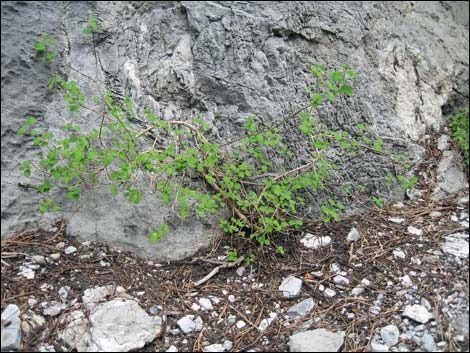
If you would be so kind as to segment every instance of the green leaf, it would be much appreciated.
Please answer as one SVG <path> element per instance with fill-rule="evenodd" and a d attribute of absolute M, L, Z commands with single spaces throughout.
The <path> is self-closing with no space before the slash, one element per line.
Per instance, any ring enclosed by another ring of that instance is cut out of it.
<path fill-rule="evenodd" d="M 70 108 L 70 112 L 74 112 L 78 110 L 80 107 L 79 105 L 71 105 Z"/>
<path fill-rule="evenodd" d="M 345 84 L 340 87 L 339 92 L 341 94 L 346 94 L 348 96 L 352 96 L 352 87 L 349 85 L 348 85 Z"/>
<path fill-rule="evenodd" d="M 37 51 L 41 52 L 46 50 L 46 45 L 42 42 L 35 40 L 34 43 L 34 47 L 35 47 Z"/>
<path fill-rule="evenodd" d="M 57 54 L 52 52 L 48 52 L 46 58 L 47 60 L 51 60 L 57 57 Z"/>
<path fill-rule="evenodd" d="M 27 120 L 26 124 L 29 126 L 32 126 L 36 121 L 37 120 L 33 117 L 29 117 Z"/>
<path fill-rule="evenodd" d="M 24 126 L 22 127 L 18 130 L 18 135 L 24 135 L 27 129 L 28 128 Z"/>
<path fill-rule="evenodd" d="M 335 100 L 336 99 L 334 94 L 330 91 L 327 92 L 327 97 L 330 102 L 334 102 Z"/>
<path fill-rule="evenodd" d="M 335 71 L 330 74 L 330 78 L 334 81 L 339 82 L 344 81 L 344 76 L 341 72 Z"/>

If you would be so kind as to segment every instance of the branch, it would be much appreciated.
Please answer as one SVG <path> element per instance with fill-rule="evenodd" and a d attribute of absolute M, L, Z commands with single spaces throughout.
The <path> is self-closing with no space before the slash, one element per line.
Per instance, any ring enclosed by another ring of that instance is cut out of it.
<path fill-rule="evenodd" d="M 245 256 L 241 256 L 237 261 L 223 264 L 214 268 L 211 272 L 200 280 L 194 283 L 194 287 L 200 286 L 202 284 L 206 282 L 211 278 L 215 276 L 220 270 L 220 269 L 227 268 L 235 267 L 239 265 L 245 258 Z"/>

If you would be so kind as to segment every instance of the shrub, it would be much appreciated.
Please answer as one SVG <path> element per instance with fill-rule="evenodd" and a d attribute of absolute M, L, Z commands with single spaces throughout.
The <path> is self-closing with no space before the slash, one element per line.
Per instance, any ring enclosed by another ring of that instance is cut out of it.
<path fill-rule="evenodd" d="M 277 254 L 284 255 L 284 249 L 276 243 L 276 237 L 302 227 L 304 221 L 298 211 L 304 204 L 303 192 L 330 192 L 328 182 L 337 177 L 340 168 L 328 156 L 328 150 L 335 148 L 353 156 L 361 151 L 388 156 L 391 162 L 402 160 L 403 156 L 393 156 L 383 139 L 374 137 L 373 130 L 363 122 L 354 128 L 362 134 L 359 140 L 346 131 L 334 131 L 321 121 L 316 112 L 321 105 L 338 103 L 340 97 L 349 98 L 353 93 L 352 82 L 358 75 L 345 64 L 338 70 L 328 70 L 324 65 L 316 64 L 310 68 L 313 83 L 308 85 L 306 90 L 308 102 L 303 108 L 283 119 L 280 123 L 259 125 L 255 116 L 248 116 L 244 126 L 245 136 L 221 144 L 208 138 L 210 127 L 201 119 L 168 121 L 158 117 L 149 109 L 143 110 L 149 127 L 138 130 L 132 122 L 136 116 L 133 101 L 127 96 L 122 100 L 115 99 L 110 92 L 99 92 L 95 97 L 87 98 L 76 81 L 68 81 L 57 75 L 49 80 L 49 89 L 60 91 L 68 105 L 72 119 L 63 127 L 67 137 L 59 139 L 49 132 L 42 134 L 32 128 L 36 118 L 30 117 L 17 133 L 35 135 L 34 144 L 46 150 L 46 157 L 40 161 L 35 171 L 44 173 L 44 180 L 37 190 L 47 194 L 54 186 L 61 185 L 67 188 L 66 199 L 78 200 L 84 187 L 90 187 L 106 180 L 110 182 L 110 194 L 122 193 L 131 203 L 139 204 L 144 192 L 137 185 L 136 178 L 138 174 L 151 174 L 152 185 L 165 204 L 171 204 L 183 218 L 194 212 L 201 216 L 215 212 L 222 207 L 230 209 L 232 216 L 221 221 L 220 226 L 227 233 L 253 239 L 263 248 L 275 248 Z M 283 171 L 268 158 L 268 151 L 283 159 L 291 159 L 292 153 L 285 142 L 285 135 L 291 127 L 281 127 L 286 120 L 294 121 L 301 134 L 311 147 L 309 160 Z M 324 223 L 338 220 L 345 206 L 340 199 L 352 197 L 365 190 L 363 185 L 345 184 L 340 198 L 333 194 L 321 207 Z M 85 134 L 81 127 L 73 122 L 73 117 L 83 109 L 93 112 L 100 118 L 100 126 Z M 34 45 L 40 60 L 54 60 L 48 45 L 56 45 L 56 41 L 42 35 L 44 41 Z M 395 182 L 401 182 L 405 188 L 410 188 L 417 182 L 415 177 L 409 178 L 390 172 L 384 179 L 389 187 Z M 168 225 L 160 224 L 149 234 L 150 241 L 155 241 L 171 231 Z M 203 192 L 191 186 L 190 177 L 196 175 L 210 187 L 210 191 Z M 46 198 L 38 209 L 42 213 L 58 210 L 52 199 Z M 95 19 L 89 21 L 85 31 L 93 36 L 100 30 Z M 21 168 L 25 176 L 30 176 L 32 163 L 25 160 Z M 381 207 L 384 201 L 381 197 L 372 196 L 370 202 Z M 234 251 L 228 254 L 233 262 L 239 255 Z M 80 75 L 96 84 L 96 80 L 86 75 Z M 142 140 L 150 137 L 151 147 Z M 252 262 L 255 256 L 246 257 Z"/>

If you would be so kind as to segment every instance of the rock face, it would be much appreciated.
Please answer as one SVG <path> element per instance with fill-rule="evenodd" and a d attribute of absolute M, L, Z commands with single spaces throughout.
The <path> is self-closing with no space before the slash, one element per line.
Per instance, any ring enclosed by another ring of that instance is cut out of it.
<path fill-rule="evenodd" d="M 345 62 L 359 73 L 354 96 L 333 108 L 328 105 L 317 114 L 334 129 L 341 128 L 357 135 L 353 127 L 365 120 L 379 135 L 388 137 L 417 158 L 415 143 L 429 127 L 437 130 L 445 123 L 441 107 L 446 106 L 449 112 L 468 96 L 468 3 L 463 2 L 163 2 L 72 2 L 64 6 L 51 2 L 5 2 L 1 3 L 2 21 L 2 103 L 1 124 L 2 172 L 1 236 L 33 226 L 49 226 L 51 222 L 64 217 L 69 220 L 68 232 L 81 238 L 106 240 L 144 255 L 164 260 L 184 257 L 209 244 L 216 218 L 204 220 L 194 217 L 183 220 L 173 216 L 154 194 L 147 193 L 139 206 L 131 205 L 123 198 L 111 196 L 107 186 L 84 191 L 78 205 L 70 205 L 63 190 L 51 190 L 52 196 L 62 208 L 61 213 L 42 216 L 36 211 L 42 197 L 34 189 L 41 181 L 37 178 L 26 178 L 18 168 L 25 158 L 37 163 L 42 154 L 32 143 L 32 137 L 20 137 L 16 133 L 29 115 L 37 117 L 37 129 L 43 132 L 49 131 L 59 138 L 64 135 L 63 126 L 72 119 L 87 131 L 99 127 L 99 121 L 93 113 L 85 111 L 71 115 L 60 94 L 48 90 L 45 86 L 52 73 L 58 71 L 70 80 L 76 80 L 87 94 L 94 95 L 93 86 L 76 72 L 59 64 L 65 63 L 98 80 L 101 87 L 110 90 L 116 100 L 130 95 L 137 108 L 136 124 L 143 126 L 142 107 L 153 109 L 159 118 L 189 120 L 200 116 L 210 127 L 210 139 L 225 141 L 239 136 L 247 116 L 252 114 L 257 122 L 276 121 L 305 105 L 305 87 L 310 77 L 309 66 L 317 62 L 336 67 Z M 386 161 L 375 158 L 364 162 L 338 160 L 354 182 L 381 186 Z M 35 58 L 33 42 L 42 33 L 58 39 L 58 59 L 49 65 Z M 97 68 L 87 35 L 82 31 L 90 15 L 97 18 L 103 31 L 96 39 Z M 148 233 L 164 221 L 169 224 L 172 233 L 157 244 L 148 244 Z M 308 146 L 298 143 L 300 135 L 293 131 L 291 147 L 299 160 L 309 159 Z M 323 195 L 311 197 L 303 211 L 307 215 L 317 216 Z"/>

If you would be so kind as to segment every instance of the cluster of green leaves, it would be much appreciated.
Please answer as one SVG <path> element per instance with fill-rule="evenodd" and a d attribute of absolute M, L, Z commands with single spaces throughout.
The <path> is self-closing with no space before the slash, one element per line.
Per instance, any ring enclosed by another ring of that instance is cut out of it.
<path fill-rule="evenodd" d="M 164 203 L 178 211 L 181 218 L 187 217 L 193 212 L 199 216 L 214 214 L 221 208 L 228 208 L 233 216 L 220 222 L 220 226 L 226 233 L 254 239 L 261 248 L 275 247 L 277 254 L 284 255 L 285 249 L 277 243 L 276 236 L 304 227 L 299 210 L 306 203 L 302 193 L 326 191 L 325 185 L 341 169 L 327 157 L 329 149 L 338 148 L 354 156 L 361 150 L 392 157 L 383 140 L 374 136 L 373 131 L 365 123 L 356 126 L 362 139 L 355 139 L 349 132 L 332 130 L 319 120 L 316 111 L 322 104 L 333 104 L 343 97 L 351 97 L 353 92 L 351 81 L 357 77 L 357 73 L 344 64 L 338 71 L 329 71 L 324 65 L 315 64 L 310 69 L 314 83 L 306 87 L 310 106 L 296 115 L 299 131 L 310 144 L 309 160 L 303 164 L 283 169 L 273 163 L 270 152 L 282 158 L 293 156 L 285 140 L 284 132 L 278 125 L 258 124 L 255 117 L 249 116 L 244 127 L 246 136 L 221 146 L 203 136 L 211 127 L 200 118 L 190 121 L 167 121 L 158 117 L 149 109 L 143 110 L 149 127 L 142 131 L 136 131 L 132 122 L 136 116 L 132 100 L 126 96 L 123 100 L 115 99 L 109 91 L 94 96 L 89 103 L 77 82 L 57 76 L 50 79 L 48 89 L 61 91 L 70 111 L 72 121 L 64 127 L 64 136 L 57 138 L 50 132 L 40 133 L 32 128 L 36 118 L 30 117 L 17 133 L 35 135 L 34 143 L 48 151 L 37 167 L 45 176 L 43 183 L 37 187 L 39 192 L 47 193 L 58 184 L 67 188 L 66 197 L 73 200 L 79 199 L 83 187 L 90 187 L 103 180 L 108 181 L 111 195 L 121 194 L 134 204 L 139 204 L 144 195 L 137 182 L 137 175 L 150 174 L 153 182 L 151 192 L 157 192 Z M 100 128 L 87 133 L 77 124 L 73 123 L 73 117 L 83 108 L 97 114 L 101 121 Z M 327 204 L 322 205 L 325 223 L 338 220 L 345 206 L 340 199 L 329 198 Z M 407 188 L 413 187 L 417 179 L 388 173 L 387 183 L 400 182 Z M 162 224 L 150 231 L 149 239 L 154 242 L 172 231 L 167 224 Z M 198 175 L 211 190 L 204 191 L 190 186 L 189 175 Z M 40 204 L 41 213 L 59 209 L 49 197 Z M 99 33 L 97 19 L 90 18 L 84 33 Z M 347 195 L 364 190 L 364 185 L 347 184 L 343 187 Z M 47 56 L 47 45 L 56 42 L 43 35 L 44 44 L 34 47 Z M 24 161 L 20 168 L 26 177 L 31 175 L 31 161 Z M 236 261 L 239 252 L 234 250 L 228 253 L 228 261 Z M 152 149 L 140 142 L 147 137 L 153 140 Z M 370 200 L 379 206 L 383 206 L 383 198 L 374 197 Z M 253 253 L 244 260 L 250 264 L 256 260 Z"/>
<path fill-rule="evenodd" d="M 55 59 L 57 55 L 56 53 L 50 51 L 50 46 L 54 46 L 57 45 L 57 41 L 55 39 L 51 38 L 44 34 L 41 35 L 41 40 L 35 40 L 34 43 L 34 48 L 36 49 L 37 53 L 38 56 L 41 61 L 47 61 Z"/>
<path fill-rule="evenodd" d="M 464 157 L 468 169 L 470 165 L 469 152 L 469 107 L 466 107 L 461 110 L 461 112 L 452 117 L 450 124 L 452 131 L 452 137 L 455 142 L 458 146 Z"/>

